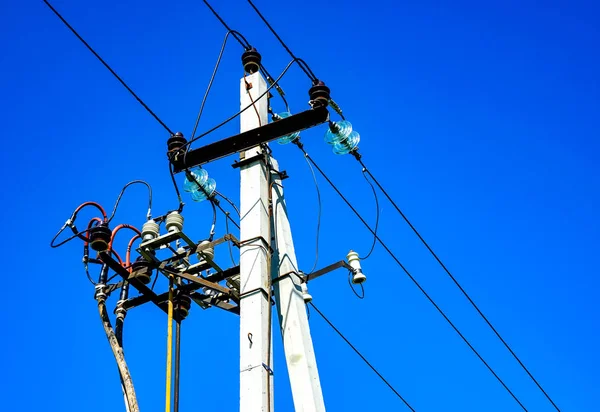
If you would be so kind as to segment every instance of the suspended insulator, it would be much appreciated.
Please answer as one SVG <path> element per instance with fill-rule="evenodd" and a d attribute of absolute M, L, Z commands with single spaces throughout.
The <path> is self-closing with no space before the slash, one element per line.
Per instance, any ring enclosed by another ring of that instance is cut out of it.
<path fill-rule="evenodd" d="M 355 131 L 353 131 L 351 123 L 345 120 L 342 120 L 338 122 L 330 122 L 329 128 L 325 135 L 325 141 L 333 146 L 333 153 L 340 155 L 347 154 L 357 149 L 360 139 L 360 135 Z"/>
<path fill-rule="evenodd" d="M 191 193 L 191 196 L 194 201 L 200 202 L 214 196 L 216 188 L 216 183 L 214 179 L 208 177 L 207 171 L 198 167 L 186 173 L 186 178 L 183 185 L 184 191 Z"/>
<path fill-rule="evenodd" d="M 300 132 L 295 132 L 281 137 L 277 140 L 279 144 L 287 144 L 294 141 L 299 138 L 300 134 Z M 283 112 L 278 114 L 273 114 L 273 119 L 276 121 L 287 118 L 293 115 L 290 114 L 292 113 L 287 112 Z"/>

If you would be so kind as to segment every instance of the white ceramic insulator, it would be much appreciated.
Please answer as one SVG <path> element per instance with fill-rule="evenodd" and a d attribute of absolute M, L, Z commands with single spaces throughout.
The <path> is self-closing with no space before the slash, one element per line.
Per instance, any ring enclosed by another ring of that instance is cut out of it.
<path fill-rule="evenodd" d="M 302 295 L 304 302 L 307 303 L 311 302 L 313 298 L 312 297 L 308 291 L 308 288 L 306 283 L 303 283 L 299 286 L 301 287 Z"/>
<path fill-rule="evenodd" d="M 147 220 L 142 227 L 142 237 L 143 241 L 151 240 L 157 238 L 159 235 L 159 226 L 156 222 L 152 220 Z"/>
<path fill-rule="evenodd" d="M 351 250 L 348 254 L 347 257 L 348 262 L 351 267 L 356 271 L 362 271 L 361 267 L 360 260 L 358 253 Z"/>
<path fill-rule="evenodd" d="M 166 222 L 166 226 L 167 230 L 169 233 L 174 232 L 181 232 L 183 228 L 183 223 L 184 219 L 182 215 L 181 215 L 177 212 L 172 212 L 167 215 Z"/>
<path fill-rule="evenodd" d="M 354 284 L 358 284 L 362 283 L 366 280 L 366 276 L 363 274 L 358 253 L 351 250 L 347 256 L 348 264 L 352 267 L 353 271 L 352 281 Z"/>
<path fill-rule="evenodd" d="M 185 270 L 187 267 L 187 259 L 183 258 L 181 258 L 177 266 L 177 269 L 181 270 Z M 182 247 L 180 247 L 176 250 L 177 254 L 181 254 L 185 253 L 185 249 Z"/>
<path fill-rule="evenodd" d="M 214 252 L 214 247 L 210 247 L 201 251 L 201 253 L 205 255 L 207 257 L 212 260 L 214 260 L 215 253 Z M 211 243 L 207 240 L 200 242 L 200 244 L 201 246 L 205 244 Z M 200 258 L 203 258 L 201 257 L 203 256 L 199 255 Z"/>

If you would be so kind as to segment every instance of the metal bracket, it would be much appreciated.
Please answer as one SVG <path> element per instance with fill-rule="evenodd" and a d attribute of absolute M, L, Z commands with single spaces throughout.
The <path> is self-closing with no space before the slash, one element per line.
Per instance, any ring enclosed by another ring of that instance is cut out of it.
<path fill-rule="evenodd" d="M 242 152 L 251 148 L 289 134 L 307 129 L 316 126 L 325 122 L 329 119 L 329 113 L 326 107 L 318 107 L 294 115 L 239 134 L 221 140 L 190 151 L 185 155 L 185 162 L 183 155 L 171 160 L 176 174 L 188 168 L 204 164 L 227 156 L 236 153 Z"/>
<path fill-rule="evenodd" d="M 300 276 L 304 283 L 315 279 L 330 272 L 343 267 L 349 270 L 354 272 L 354 270 L 345 260 L 340 261 L 325 267 L 311 274 L 307 274 L 303 276 Z"/>
<path fill-rule="evenodd" d="M 232 163 L 232 168 L 237 169 L 235 168 L 240 168 L 248 164 L 252 163 L 256 161 L 261 161 L 266 164 L 267 164 L 265 157 L 266 156 L 264 153 L 260 153 L 245 159 L 239 161 L 235 160 L 233 165 Z"/>
<path fill-rule="evenodd" d="M 99 255 L 102 261 L 108 265 L 110 269 L 111 269 L 121 276 L 124 280 L 128 280 L 131 286 L 137 289 L 142 294 L 147 296 L 148 300 L 153 302 L 160 308 L 167 313 L 168 309 L 165 303 L 158 300 L 158 296 L 148 287 L 136 278 L 130 278 L 129 272 L 118 262 L 111 257 L 110 254 L 105 251 L 103 252 L 99 252 Z"/>

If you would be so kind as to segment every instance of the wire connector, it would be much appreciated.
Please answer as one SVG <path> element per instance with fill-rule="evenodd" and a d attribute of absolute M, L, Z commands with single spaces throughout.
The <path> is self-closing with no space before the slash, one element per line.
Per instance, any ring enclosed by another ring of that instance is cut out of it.
<path fill-rule="evenodd" d="M 125 304 L 126 300 L 118 300 L 116 306 L 114 313 L 115 313 L 117 319 L 119 319 L 124 320 L 126 316 L 127 312 L 127 311 L 124 307 L 124 302 Z"/>
<path fill-rule="evenodd" d="M 105 302 L 107 298 L 107 294 L 105 293 L 105 289 L 106 285 L 103 283 L 99 283 L 95 285 L 95 294 L 94 298 L 100 303 L 101 302 Z"/>

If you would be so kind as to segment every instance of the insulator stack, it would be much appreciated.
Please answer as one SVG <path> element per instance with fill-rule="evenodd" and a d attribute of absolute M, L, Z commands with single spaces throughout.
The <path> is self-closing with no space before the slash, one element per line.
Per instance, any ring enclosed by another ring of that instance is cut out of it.
<path fill-rule="evenodd" d="M 277 141 L 280 144 L 287 144 L 294 141 L 299 138 L 300 134 L 300 132 L 296 132 L 289 134 L 279 138 Z M 273 114 L 273 119 L 276 121 L 287 118 L 291 116 L 291 113 L 287 112 L 283 112 L 278 114 Z"/>
<path fill-rule="evenodd" d="M 340 155 L 347 154 L 357 149 L 360 141 L 360 135 L 355 131 L 353 131 L 351 123 L 345 120 L 337 122 L 331 122 L 328 130 L 325 135 L 325 141 L 329 144 L 333 146 L 333 153 Z"/>
<path fill-rule="evenodd" d="M 191 193 L 191 196 L 194 201 L 200 202 L 214 196 L 216 188 L 216 183 L 214 179 L 208 177 L 208 172 L 205 170 L 198 167 L 186 173 L 186 178 L 183 187 L 184 191 Z"/>

